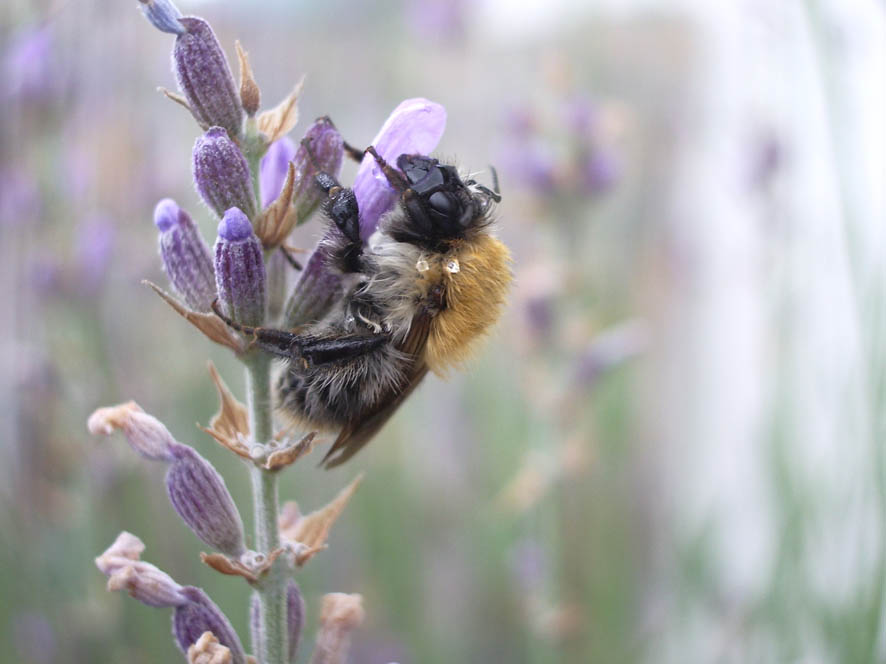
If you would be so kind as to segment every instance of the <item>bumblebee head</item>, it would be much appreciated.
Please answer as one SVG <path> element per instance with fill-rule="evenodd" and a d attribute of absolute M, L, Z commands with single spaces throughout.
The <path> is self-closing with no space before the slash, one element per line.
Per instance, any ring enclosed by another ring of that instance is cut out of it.
<path fill-rule="evenodd" d="M 498 194 L 471 181 L 463 182 L 454 166 L 442 164 L 437 160 L 426 156 L 403 154 L 397 160 L 397 166 L 405 177 L 407 185 L 401 195 L 401 203 L 405 216 L 404 223 L 392 230 L 395 239 L 436 249 L 466 235 L 488 223 L 488 214 L 493 203 L 501 200 Z"/>

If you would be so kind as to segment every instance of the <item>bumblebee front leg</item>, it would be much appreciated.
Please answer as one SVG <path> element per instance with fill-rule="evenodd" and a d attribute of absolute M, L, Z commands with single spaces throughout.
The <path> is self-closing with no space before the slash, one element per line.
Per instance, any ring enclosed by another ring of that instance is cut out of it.
<path fill-rule="evenodd" d="M 316 182 L 327 194 L 328 198 L 325 208 L 326 214 L 340 232 L 340 237 L 334 239 L 330 247 L 331 256 L 334 262 L 344 273 L 362 272 L 361 258 L 363 250 L 363 243 L 360 235 L 359 216 L 359 208 L 353 190 L 341 186 L 336 179 L 327 173 L 319 173 L 316 177 Z"/>

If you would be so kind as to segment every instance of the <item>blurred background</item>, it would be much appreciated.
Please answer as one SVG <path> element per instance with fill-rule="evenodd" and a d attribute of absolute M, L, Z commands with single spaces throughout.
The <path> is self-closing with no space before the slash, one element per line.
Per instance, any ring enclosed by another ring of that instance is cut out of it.
<path fill-rule="evenodd" d="M 400 100 L 421 95 L 446 105 L 450 122 L 438 151 L 474 171 L 495 163 L 502 183 L 498 233 L 514 251 L 516 284 L 505 320 L 468 373 L 428 381 L 365 452 L 332 473 L 303 461 L 283 476 L 281 494 L 309 510 L 324 504 L 361 469 L 367 477 L 332 534 L 329 548 L 297 574 L 315 625 L 323 592 L 361 592 L 368 617 L 351 651 L 353 663 L 886 662 L 886 457 L 886 10 L 879 0 L 740 0 L 718 3 L 665 0 L 489 0 L 348 2 L 179 0 L 181 10 L 209 19 L 231 60 L 235 38 L 248 49 L 268 108 L 306 74 L 297 139 L 315 116 L 330 114 L 348 141 L 364 146 Z M 137 459 L 122 439 L 90 438 L 85 419 L 98 406 L 134 399 L 220 468 L 246 519 L 252 512 L 244 467 L 193 426 L 214 414 L 217 401 L 205 367 L 210 357 L 235 391 L 243 394 L 242 372 L 230 354 L 196 334 L 139 281 L 164 283 L 151 214 L 156 200 L 171 195 L 193 214 L 210 242 L 216 225 L 190 183 L 190 151 L 199 129 L 188 114 L 155 91 L 176 86 L 170 70 L 171 36 L 152 29 L 132 1 L 5 0 L 0 9 L 0 576 L 0 662 L 180 662 L 169 634 L 169 614 L 108 592 L 92 560 L 125 528 L 146 541 L 146 557 L 182 583 L 204 586 L 246 638 L 248 586 L 200 564 L 201 545 L 177 518 L 163 493 L 163 468 Z M 298 231 L 298 243 L 310 248 L 322 230 L 316 219 Z"/>

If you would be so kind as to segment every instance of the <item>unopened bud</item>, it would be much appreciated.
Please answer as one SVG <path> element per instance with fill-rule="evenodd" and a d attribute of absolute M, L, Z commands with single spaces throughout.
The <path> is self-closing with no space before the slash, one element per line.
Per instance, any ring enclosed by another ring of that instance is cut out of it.
<path fill-rule="evenodd" d="M 167 198 L 160 201 L 155 208 L 154 221 L 160 232 L 159 239 L 160 251 L 165 270 L 175 290 L 182 296 L 189 307 L 197 312 L 209 312 L 215 296 L 215 279 L 212 258 L 209 248 L 191 217 L 172 200 Z"/>
<path fill-rule="evenodd" d="M 328 265 L 328 251 L 321 245 L 311 255 L 300 276 L 287 305 L 284 317 L 285 327 L 293 328 L 322 318 L 342 293 L 342 277 Z"/>
<path fill-rule="evenodd" d="M 188 586 L 182 588 L 182 592 L 188 601 L 175 609 L 173 617 L 173 634 L 178 645 L 182 652 L 187 653 L 189 648 L 200 640 L 203 634 L 208 631 L 214 635 L 220 644 L 228 648 L 231 653 L 232 664 L 246 664 L 246 656 L 242 645 L 230 622 L 215 603 L 199 588 Z"/>
<path fill-rule="evenodd" d="M 121 430 L 132 448 L 147 459 L 169 462 L 173 461 L 177 452 L 186 447 L 174 439 L 166 427 L 157 418 L 145 413 L 135 402 L 131 401 L 120 405 L 97 409 L 88 419 L 88 428 L 91 434 L 111 435 L 115 430 Z"/>
<path fill-rule="evenodd" d="M 102 555 L 95 559 L 98 569 L 108 577 L 108 591 L 125 590 L 134 598 L 148 606 L 157 607 L 175 607 L 187 603 L 188 599 L 183 592 L 183 588 L 167 574 L 152 564 L 140 560 L 140 556 L 145 547 L 142 541 L 136 536 L 124 531 L 120 533 L 116 540 Z"/>
<path fill-rule="evenodd" d="M 193 176 L 198 191 L 207 205 L 221 217 L 229 208 L 237 207 L 250 219 L 254 218 L 256 211 L 256 202 L 248 163 L 240 149 L 231 139 L 225 129 L 217 126 L 211 128 L 202 136 L 197 139 L 193 151 Z"/>
<path fill-rule="evenodd" d="M 261 243 L 253 232 L 249 219 L 238 208 L 232 208 L 225 213 L 218 227 L 218 238 L 215 245 L 215 269 L 218 299 L 224 313 L 241 324 L 255 326 L 261 325 L 265 316 L 267 296 L 266 291 L 266 276 Z"/>
<path fill-rule="evenodd" d="M 177 36 L 173 54 L 173 66 L 180 90 L 184 95 L 197 122 L 205 128 L 217 125 L 226 129 L 231 136 L 238 138 L 242 136 L 244 112 L 228 62 L 212 29 L 205 20 L 195 17 L 179 18 L 187 31 Z"/>
<path fill-rule="evenodd" d="M 185 33 L 187 29 L 180 20 L 183 16 L 176 6 L 169 0 L 139 0 L 141 10 L 144 16 L 158 29 L 164 32 L 179 35 Z"/>
<path fill-rule="evenodd" d="M 295 170 L 295 190 L 292 198 L 296 208 L 298 223 L 304 223 L 319 206 L 326 197 L 325 192 L 315 183 L 315 177 L 320 171 L 337 178 L 341 171 L 343 156 L 343 139 L 329 118 L 324 117 L 317 120 L 308 130 L 294 158 Z"/>
<path fill-rule="evenodd" d="M 245 551 L 243 523 L 237 509 L 223 479 L 211 464 L 190 447 L 184 447 L 179 452 L 175 461 L 169 468 L 166 478 L 167 492 L 173 507 L 189 528 L 207 545 L 236 558 Z"/>

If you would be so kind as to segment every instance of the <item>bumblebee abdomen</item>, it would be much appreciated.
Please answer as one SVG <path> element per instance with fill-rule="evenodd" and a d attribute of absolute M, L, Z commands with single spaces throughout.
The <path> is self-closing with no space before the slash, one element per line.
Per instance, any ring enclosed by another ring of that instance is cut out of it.
<path fill-rule="evenodd" d="M 444 272 L 445 308 L 436 315 L 431 325 L 426 352 L 426 361 L 431 370 L 440 374 L 468 359 L 476 345 L 501 316 L 512 279 L 510 267 L 511 260 L 509 251 L 500 241 L 488 234 L 484 233 L 463 242 L 447 258 L 447 266 Z"/>

